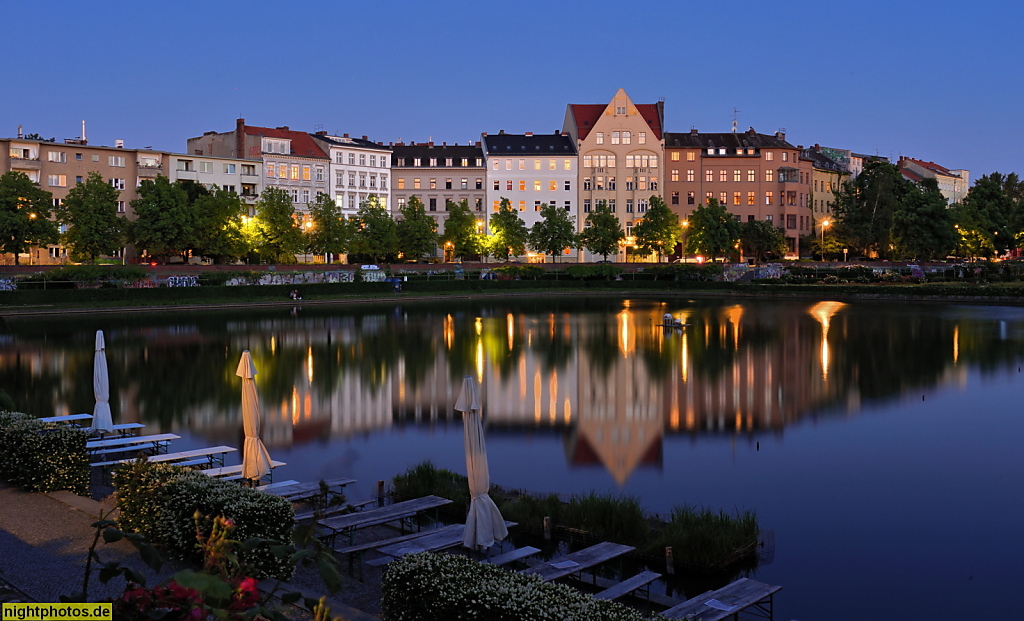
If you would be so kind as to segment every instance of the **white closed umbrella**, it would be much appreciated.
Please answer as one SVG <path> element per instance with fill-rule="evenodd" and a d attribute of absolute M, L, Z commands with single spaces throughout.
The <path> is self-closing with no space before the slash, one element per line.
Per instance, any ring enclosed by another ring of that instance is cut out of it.
<path fill-rule="evenodd" d="M 463 545 L 472 549 L 488 548 L 508 536 L 508 530 L 498 508 L 488 494 L 490 486 L 489 472 L 477 385 L 472 376 L 466 376 L 459 396 L 455 405 L 456 410 L 463 412 L 464 436 L 468 480 L 471 500 L 465 528 Z"/>
<path fill-rule="evenodd" d="M 109 404 L 109 379 L 107 363 L 105 353 L 105 341 L 103 331 L 97 329 L 95 339 L 94 369 L 93 378 L 94 395 L 96 400 L 91 427 L 93 431 L 104 433 L 112 431 L 113 425 L 111 411 Z"/>
<path fill-rule="evenodd" d="M 242 411 L 243 425 L 245 436 L 242 460 L 242 478 L 257 481 L 270 472 L 271 468 L 271 459 L 260 437 L 260 412 L 258 396 L 254 379 L 257 372 L 251 358 L 250 352 L 246 349 L 242 354 L 236 373 L 242 380 Z"/>

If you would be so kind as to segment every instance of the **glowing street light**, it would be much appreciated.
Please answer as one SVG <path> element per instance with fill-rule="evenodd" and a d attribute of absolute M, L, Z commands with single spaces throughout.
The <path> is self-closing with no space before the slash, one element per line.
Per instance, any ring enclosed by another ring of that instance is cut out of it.
<path fill-rule="evenodd" d="M 824 260 L 825 245 L 824 244 L 825 230 L 830 224 L 830 220 L 823 220 L 821 223 L 821 257 L 823 262 Z"/>

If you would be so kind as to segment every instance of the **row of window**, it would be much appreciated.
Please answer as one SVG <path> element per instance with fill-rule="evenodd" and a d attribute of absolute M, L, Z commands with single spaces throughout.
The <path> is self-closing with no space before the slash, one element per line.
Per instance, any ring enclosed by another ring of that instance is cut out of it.
<path fill-rule="evenodd" d="M 807 195 L 795 192 L 780 192 L 779 197 L 781 205 L 806 206 Z M 757 205 L 757 196 L 755 192 L 748 192 L 744 194 L 740 192 L 732 192 L 731 205 Z M 774 192 L 764 192 L 764 205 L 775 205 L 776 196 Z M 719 192 L 717 198 L 718 202 L 723 205 L 730 205 L 729 195 L 727 192 Z M 690 190 L 686 195 L 686 205 L 696 205 L 696 193 Z M 670 205 L 680 205 L 680 192 L 672 192 L 670 199 Z M 715 193 L 708 191 L 705 195 L 706 201 L 715 198 Z"/>
<path fill-rule="evenodd" d="M 707 155 L 745 155 L 749 156 L 758 154 L 755 148 L 735 148 L 734 153 L 729 153 L 727 148 L 721 147 L 709 147 L 705 150 Z M 681 151 L 671 151 L 669 157 L 671 161 L 681 161 Z M 686 161 L 695 161 L 696 157 L 695 151 L 686 151 Z M 774 151 L 765 151 L 764 156 L 765 160 L 770 161 L 774 160 Z M 790 161 L 790 152 L 784 151 L 780 153 L 782 161 Z M 794 153 L 792 159 L 796 161 L 796 154 Z"/>
<path fill-rule="evenodd" d="M 422 189 L 422 181 L 419 177 L 412 180 L 412 189 Z M 406 189 L 406 179 L 400 177 L 397 181 L 397 189 L 402 190 Z M 477 178 L 474 182 L 474 189 L 479 190 L 483 190 L 483 178 Z M 453 179 L 447 177 L 444 181 L 444 189 L 455 189 L 453 186 Z M 463 177 L 460 182 L 460 189 L 465 190 L 469 190 L 469 180 Z M 438 189 L 438 185 L 436 177 L 428 180 L 430 190 Z"/>
<path fill-rule="evenodd" d="M 444 158 L 444 167 L 454 167 L 456 159 L 452 158 Z M 423 166 L 422 162 L 424 158 L 412 158 L 412 166 L 417 167 Z M 403 167 L 407 166 L 407 158 L 397 158 L 397 167 Z M 438 167 L 438 158 L 428 158 L 429 167 Z M 461 167 L 469 167 L 469 158 L 462 158 L 459 160 Z M 475 158 L 475 167 L 483 167 L 483 162 L 482 158 Z M 381 156 L 383 161 L 385 156 Z M 382 166 L 386 165 L 382 161 Z"/>
<path fill-rule="evenodd" d="M 640 190 L 658 190 L 658 181 L 656 177 L 638 176 L 634 178 L 632 175 L 625 177 L 625 187 L 626 191 Z M 592 179 L 589 177 L 584 177 L 583 182 L 583 191 L 598 190 L 616 190 L 616 177 L 608 177 L 606 181 L 604 176 L 597 176 Z"/>
<path fill-rule="evenodd" d="M 321 182 L 324 181 L 324 168 L 321 166 L 312 167 L 308 165 L 302 165 L 270 162 L 266 162 L 265 167 L 266 177 L 271 178 L 277 177 L 281 179 L 300 180 L 309 181 L 313 177 L 310 175 L 315 174 L 315 181 Z"/>
<path fill-rule="evenodd" d="M 543 204 L 556 205 L 554 202 L 543 202 L 537 199 L 534 203 L 534 212 L 540 212 Z M 497 212 L 500 210 L 501 200 L 495 200 L 492 204 L 492 211 Z M 522 212 L 526 210 L 527 201 L 521 200 L 518 203 L 518 211 Z M 566 211 L 572 211 L 572 205 L 571 201 L 565 200 L 563 206 Z"/>
<path fill-rule="evenodd" d="M 610 131 L 610 144 L 615 145 L 621 144 L 626 145 L 631 144 L 632 139 L 632 135 L 630 131 L 620 131 Z M 596 132 L 595 137 L 595 143 L 599 145 L 605 144 L 605 132 Z M 647 136 L 647 132 L 637 132 L 637 144 L 646 144 Z"/>
<path fill-rule="evenodd" d="M 176 163 L 176 170 L 186 172 L 193 172 L 197 170 L 194 160 L 179 159 Z M 210 161 L 200 161 L 198 167 L 198 172 L 203 173 L 213 173 L 215 168 L 215 163 Z M 241 175 L 256 176 L 256 164 L 241 164 Z M 232 175 L 236 174 L 237 168 L 235 163 L 222 163 L 221 170 L 222 174 L 228 174 Z M 153 165 L 148 165 L 145 167 L 155 167 L 155 160 Z M 273 176 L 271 173 L 267 176 Z M 284 169 L 284 164 L 281 168 Z"/>
<path fill-rule="evenodd" d="M 358 166 L 378 167 L 378 155 L 374 154 L 361 154 L 358 154 Z M 346 154 L 341 152 L 335 152 L 335 163 L 340 164 L 345 164 L 347 159 L 347 165 L 357 165 L 357 156 L 354 152 Z M 380 168 L 389 168 L 388 156 L 382 154 L 379 156 Z"/>
<path fill-rule="evenodd" d="M 647 211 L 649 204 L 647 199 L 636 199 L 634 208 L 634 199 L 625 199 L 625 213 L 643 213 Z M 590 213 L 593 207 L 596 207 L 596 203 L 592 203 L 592 199 L 583 199 L 583 209 L 584 213 Z M 604 200 L 610 212 L 615 213 L 617 205 L 615 199 Z"/>
<path fill-rule="evenodd" d="M 429 197 L 427 201 L 426 206 L 428 211 L 437 211 L 438 207 L 438 197 Z M 474 208 L 477 211 L 483 211 L 483 198 L 476 198 Z M 406 197 L 398 197 L 398 208 L 400 209 L 406 206 Z M 446 203 L 450 202 L 454 202 L 452 197 L 446 197 Z"/>
<path fill-rule="evenodd" d="M 335 171 L 335 187 L 346 187 L 345 179 L 347 173 L 347 187 L 352 188 L 364 188 L 377 189 L 378 175 L 374 173 L 368 174 L 364 172 L 358 173 L 358 187 L 357 184 L 357 173 L 353 171 Z M 380 189 L 387 189 L 388 179 L 386 175 L 380 175 Z"/>
<path fill-rule="evenodd" d="M 493 170 L 500 170 L 503 165 L 505 170 L 527 170 L 527 158 L 493 158 L 491 161 L 491 166 Z M 552 171 L 558 170 L 558 159 L 554 158 L 547 158 L 547 162 L 546 169 Z M 532 170 L 543 170 L 545 167 L 542 159 L 536 158 L 532 160 Z M 562 159 L 561 164 L 563 170 L 568 171 L 572 170 L 572 159 Z"/>
<path fill-rule="evenodd" d="M 31 150 L 18 147 L 11 147 L 10 152 L 10 157 L 14 159 L 35 159 Z M 47 152 L 47 161 L 53 163 L 67 163 L 67 152 L 53 150 Z M 125 156 L 108 156 L 108 165 L 112 167 L 126 167 L 126 160 Z M 75 159 L 81 162 L 84 158 L 83 153 L 75 152 Z M 91 161 L 96 162 L 100 161 L 100 154 L 91 154 Z"/>
<path fill-rule="evenodd" d="M 546 183 L 541 180 L 533 180 L 531 188 L 535 191 L 541 191 L 546 186 L 548 191 L 557 191 L 559 184 L 558 180 L 547 180 Z M 527 191 L 529 181 L 521 179 L 517 182 L 508 178 L 504 183 L 506 191 L 512 191 L 517 184 L 519 191 Z M 564 191 L 571 191 L 571 180 L 563 180 L 562 185 Z M 502 184 L 500 180 L 494 179 L 492 186 L 493 190 L 499 191 Z M 462 189 L 467 189 L 464 185 Z M 477 189 L 480 189 L 479 184 Z"/>
<path fill-rule="evenodd" d="M 625 166 L 628 168 L 658 168 L 658 156 L 653 154 L 643 153 L 629 154 L 625 156 Z M 591 154 L 583 156 L 583 168 L 590 168 L 595 167 L 600 168 L 616 168 L 616 156 L 613 154 Z"/>
<path fill-rule="evenodd" d="M 779 171 L 778 182 L 792 182 L 807 183 L 810 177 L 810 173 L 789 169 Z M 757 182 L 757 170 L 747 168 L 745 176 L 741 169 L 734 169 L 731 175 L 731 182 L 747 182 Z M 717 177 L 719 182 L 730 182 L 729 170 L 719 169 Z M 775 169 L 765 169 L 764 174 L 764 182 L 775 182 Z M 705 182 L 710 183 L 715 181 L 715 171 L 711 169 L 705 169 Z M 695 182 L 695 169 L 686 169 L 685 182 Z M 675 182 L 680 181 L 680 171 L 673 168 L 670 172 L 670 181 Z M 828 186 L 831 192 L 831 181 Z M 821 183 L 823 188 L 825 184 Z"/>

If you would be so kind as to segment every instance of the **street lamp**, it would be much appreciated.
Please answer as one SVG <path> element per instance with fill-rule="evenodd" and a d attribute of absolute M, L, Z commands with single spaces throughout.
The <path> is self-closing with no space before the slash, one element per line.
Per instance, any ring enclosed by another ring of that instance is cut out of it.
<path fill-rule="evenodd" d="M 682 257 L 682 262 L 686 263 L 685 262 L 686 255 L 687 251 L 686 249 L 687 233 L 689 223 L 688 219 L 684 219 L 682 223 L 681 222 L 683 236 Z"/>
<path fill-rule="evenodd" d="M 830 224 L 830 220 L 823 220 L 821 224 L 821 258 L 824 262 L 825 243 L 824 245 L 825 230 Z"/>

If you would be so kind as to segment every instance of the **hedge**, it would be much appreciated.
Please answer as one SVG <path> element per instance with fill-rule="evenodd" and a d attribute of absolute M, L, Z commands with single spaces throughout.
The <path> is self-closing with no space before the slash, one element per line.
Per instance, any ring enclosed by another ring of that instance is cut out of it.
<path fill-rule="evenodd" d="M 151 541 L 164 545 L 188 558 L 198 559 L 195 515 L 200 515 L 200 527 L 204 536 L 208 536 L 212 517 L 220 516 L 232 519 L 236 526 L 231 536 L 239 541 L 255 538 L 269 540 L 245 553 L 240 560 L 250 569 L 249 575 L 258 578 L 275 577 L 286 580 L 291 577 L 293 566 L 287 559 L 275 554 L 271 548 L 274 543 L 290 543 L 295 520 L 291 504 L 285 499 L 245 487 L 235 482 L 224 481 L 187 468 L 149 462 L 141 459 L 114 469 L 114 476 L 119 514 L 118 523 L 125 532 L 143 532 Z"/>
<path fill-rule="evenodd" d="M 16 412 L 0 412 L 0 476 L 10 483 L 31 492 L 47 492 L 65 490 L 84 496 L 89 494 L 90 467 L 86 451 L 87 431 L 64 425 L 44 422 L 27 414 Z"/>
<path fill-rule="evenodd" d="M 649 621 L 649 617 L 618 603 L 595 599 L 589 595 L 566 585 L 545 582 L 537 576 L 514 573 L 461 556 L 425 552 L 405 556 L 392 562 L 384 575 L 382 603 L 384 621 L 493 621 L 562 621 L 566 620 L 609 621 Z"/>

